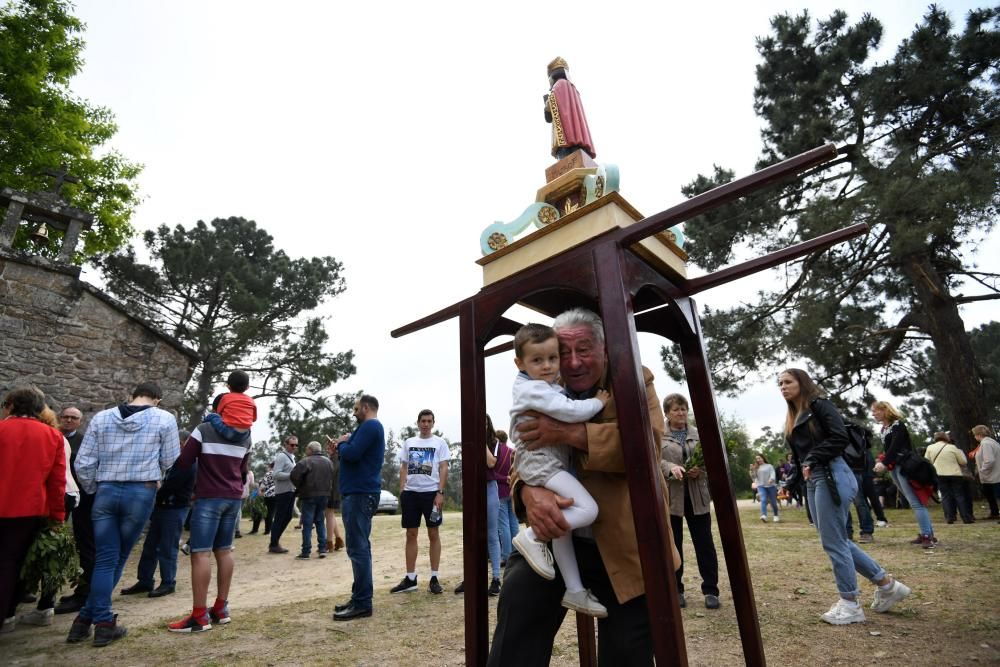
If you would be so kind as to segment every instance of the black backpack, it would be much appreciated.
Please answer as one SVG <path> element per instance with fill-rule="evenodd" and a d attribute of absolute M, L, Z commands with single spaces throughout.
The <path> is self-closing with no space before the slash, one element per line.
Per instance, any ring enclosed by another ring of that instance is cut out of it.
<path fill-rule="evenodd" d="M 852 470 L 857 471 L 861 471 L 865 468 L 867 459 L 866 453 L 871 447 L 872 432 L 868 429 L 852 421 L 845 419 L 844 422 L 848 438 L 848 443 L 844 450 L 842 455 L 845 461 Z"/>

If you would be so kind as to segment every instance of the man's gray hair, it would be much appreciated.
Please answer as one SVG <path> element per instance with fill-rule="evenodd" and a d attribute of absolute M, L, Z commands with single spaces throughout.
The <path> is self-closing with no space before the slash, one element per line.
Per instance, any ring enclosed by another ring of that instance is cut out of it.
<path fill-rule="evenodd" d="M 568 327 L 586 326 L 591 328 L 595 341 L 604 348 L 605 344 L 605 338 L 603 326 L 603 322 L 597 314 L 587 309 L 581 308 L 573 308 L 558 315 L 553 322 L 552 327 L 557 330 Z"/>
<path fill-rule="evenodd" d="M 310 441 L 306 446 L 307 453 L 311 453 L 316 454 L 322 452 L 322 445 L 317 441 Z"/>

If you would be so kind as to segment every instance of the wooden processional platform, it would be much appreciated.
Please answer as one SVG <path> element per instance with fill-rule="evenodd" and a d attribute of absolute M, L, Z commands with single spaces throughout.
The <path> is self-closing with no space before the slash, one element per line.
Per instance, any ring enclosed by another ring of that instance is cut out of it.
<path fill-rule="evenodd" d="M 504 256 L 482 260 L 487 285 L 475 295 L 391 332 L 397 338 L 455 317 L 459 317 L 462 405 L 463 502 L 466 665 L 486 665 L 489 649 L 487 589 L 482 567 L 487 558 L 484 492 L 486 486 L 483 433 L 486 416 L 484 374 L 484 357 L 513 349 L 510 342 L 486 348 L 496 337 L 513 335 L 521 325 L 503 314 L 516 303 L 552 317 L 571 307 L 586 307 L 598 313 L 604 321 L 611 389 L 614 394 L 657 665 L 688 665 L 670 546 L 662 476 L 651 453 L 659 449 L 652 436 L 637 343 L 637 331 L 657 334 L 680 345 L 693 412 L 698 415 L 699 429 L 746 665 L 766 664 L 749 569 L 696 305 L 691 297 L 697 293 L 826 248 L 868 231 L 862 223 L 696 279 L 687 279 L 657 239 L 668 228 L 731 201 L 790 178 L 837 155 L 837 147 L 826 145 L 716 188 L 648 218 L 634 221 L 626 201 L 614 192 L 572 213 L 562 227 L 588 225 L 592 215 L 624 219 L 625 223 L 593 225 L 586 240 L 540 241 L 561 232 L 544 228 L 504 250 Z M 591 617 L 577 614 L 581 665 L 596 665 L 594 625 Z"/>

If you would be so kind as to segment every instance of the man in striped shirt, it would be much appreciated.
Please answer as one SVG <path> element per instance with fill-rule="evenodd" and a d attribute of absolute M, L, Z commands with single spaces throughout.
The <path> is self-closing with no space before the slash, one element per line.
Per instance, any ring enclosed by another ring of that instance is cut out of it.
<path fill-rule="evenodd" d="M 157 487 L 164 473 L 178 457 L 179 439 L 176 420 L 170 413 L 158 408 L 162 395 L 159 385 L 144 381 L 135 388 L 130 402 L 98 413 L 91 421 L 76 457 L 74 467 L 83 493 L 96 494 L 91 514 L 96 548 L 95 564 L 87 601 L 72 624 L 67 640 L 70 644 L 90 637 L 91 624 L 95 625 L 94 646 L 104 646 L 124 636 L 127 630 L 117 622 L 117 615 L 112 612 L 111 597 L 129 555 L 152 511 Z"/>
<path fill-rule="evenodd" d="M 177 463 L 179 468 L 191 467 L 197 460 L 198 468 L 191 518 L 190 556 L 191 560 L 193 607 L 191 614 L 169 625 L 170 632 L 194 633 L 212 629 L 212 624 L 220 625 L 230 623 L 228 599 L 234 568 L 233 549 L 234 535 L 242 508 L 242 495 L 247 474 L 251 442 L 249 431 L 238 434 L 238 440 L 227 439 L 208 422 L 203 422 L 192 433 L 184 445 Z M 210 553 L 214 553 L 217 566 L 217 598 L 211 608 L 206 604 L 211 575 Z"/>

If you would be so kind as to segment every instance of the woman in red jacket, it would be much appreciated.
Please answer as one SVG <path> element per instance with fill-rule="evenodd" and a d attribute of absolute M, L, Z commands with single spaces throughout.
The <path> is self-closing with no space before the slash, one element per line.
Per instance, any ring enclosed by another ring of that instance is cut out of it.
<path fill-rule="evenodd" d="M 17 587 L 20 570 L 37 530 L 46 518 L 57 521 L 65 520 L 66 461 L 62 433 L 37 419 L 45 406 L 44 395 L 35 387 L 22 387 L 10 391 L 2 401 L 3 419 L 0 423 L 0 610 L 4 616 L 3 631 L 13 630 L 17 597 Z"/>

